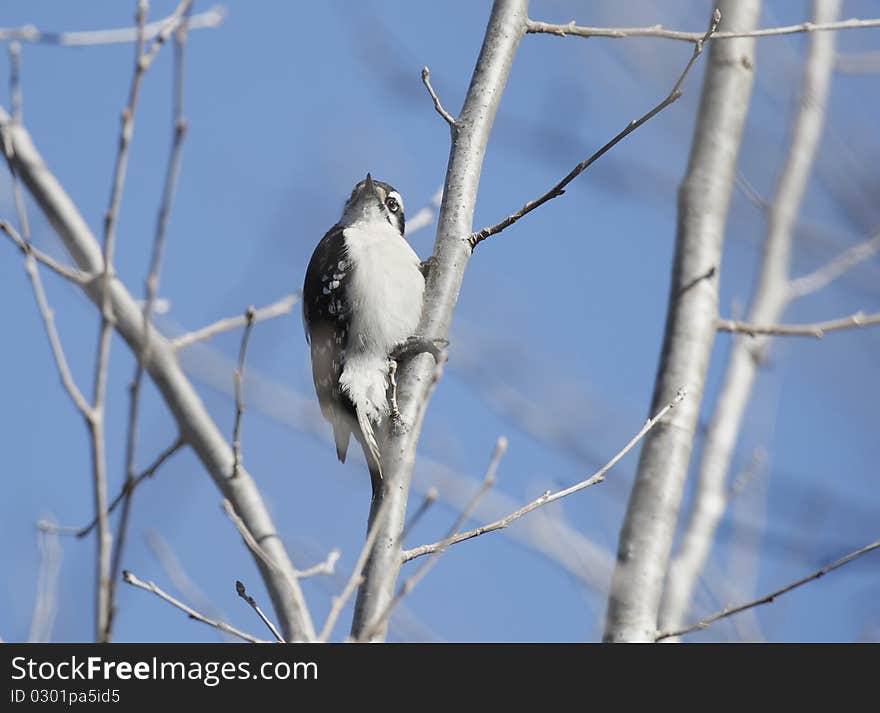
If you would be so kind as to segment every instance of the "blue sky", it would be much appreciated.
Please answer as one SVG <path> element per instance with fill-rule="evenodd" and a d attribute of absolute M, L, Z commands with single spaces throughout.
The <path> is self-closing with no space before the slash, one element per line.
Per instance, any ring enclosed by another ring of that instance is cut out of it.
<path fill-rule="evenodd" d="M 424 64 L 445 106 L 456 114 L 466 93 L 490 3 L 375 2 L 231 3 L 220 28 L 191 33 L 186 50 L 186 114 L 189 126 L 159 292 L 171 304 L 162 326 L 191 329 L 299 289 L 311 250 L 336 219 L 351 186 L 368 171 L 400 189 L 411 217 L 442 184 L 449 148 L 448 132 L 418 80 Z M 426 415 L 416 476 L 418 489 L 438 484 L 442 497 L 411 534 L 408 546 L 439 539 L 456 516 L 448 501 L 461 501 L 481 477 L 499 434 L 511 440 L 496 490 L 476 519 L 585 477 L 615 453 L 641 425 L 648 407 L 662 332 L 675 224 L 675 189 L 685 167 L 702 71 L 701 61 L 683 87 L 686 95 L 579 177 L 566 195 L 480 246 L 469 266 L 453 326 L 449 366 Z M 777 343 L 756 387 L 738 450 L 737 470 L 763 445 L 770 463 L 726 519 L 712 558 L 716 578 L 698 592 L 698 612 L 720 609 L 719 584 L 734 573 L 750 532 L 759 538 L 753 594 L 774 588 L 876 538 L 880 330 Z M 603 594 L 583 583 L 608 580 L 597 563 L 613 552 L 637 455 L 633 452 L 601 484 L 531 516 L 535 520 L 452 548 L 408 599 L 392 633 L 393 640 L 576 641 L 598 639 L 605 606 Z M 486 156 L 474 228 L 494 222 L 545 190 L 578 162 L 666 94 L 691 53 L 688 45 L 651 39 L 588 40 L 527 36 L 517 56 Z M 1 503 L 0 638 L 26 639 L 37 577 L 36 519 L 52 514 L 62 525 L 82 525 L 93 517 L 86 430 L 58 381 L 19 254 L 7 245 L 0 260 L 0 304 L 7 337 L 0 380 L 7 497 Z M 365 528 L 370 482 L 360 458 L 337 464 L 326 427 L 310 430 L 318 415 L 298 309 L 293 315 L 256 326 L 250 338 L 243 453 L 297 565 L 307 567 L 338 546 L 345 574 L 357 558 Z M 23 46 L 24 120 L 39 150 L 99 235 L 134 54 L 128 45 L 76 49 Z M 161 536 L 205 598 L 234 625 L 261 634 L 260 623 L 233 591 L 236 578 L 267 604 L 256 568 L 219 506 L 220 497 L 193 454 L 183 451 L 137 492 L 124 567 L 172 591 L 174 587 L 148 545 Z M 804 205 L 792 270 L 804 273 L 877 229 L 878 74 L 835 76 L 826 131 Z M 170 139 L 171 51 L 165 47 L 144 81 L 119 225 L 116 269 L 134 293 L 142 292 Z M 844 641 L 878 637 L 876 561 L 872 555 L 755 613 L 761 633 L 769 640 Z M 805 43 L 797 36 L 760 41 L 756 85 L 738 170 L 765 196 L 770 195 L 786 144 Z M 531 17 L 550 21 L 703 29 L 709 8 L 699 1 L 615 3 L 532 2 Z M 5 0 L 0 25 L 75 30 L 130 25 L 135 2 Z M 55 641 L 86 641 L 92 634 L 94 541 L 64 539 Z M 213 641 L 219 636 L 144 592 L 120 586 L 117 641 Z M 738 192 L 732 200 L 721 284 L 721 309 L 747 302 L 764 227 L 759 212 Z M 77 289 L 46 273 L 45 280 L 72 371 L 89 392 L 98 315 Z M 183 362 L 221 429 L 232 433 L 234 405 L 229 393 L 239 334 L 232 332 L 185 356 Z M 790 308 L 788 321 L 809 321 L 880 309 L 877 257 L 829 289 Z M 124 343 L 113 339 L 107 436 L 110 491 L 116 493 L 123 478 L 127 391 L 134 367 Z M 137 460 L 144 466 L 174 438 L 173 423 L 151 385 L 145 391 Z M 321 622 L 341 581 L 324 577 L 305 584 L 314 617 Z M 809 2 L 766 2 L 763 26 L 804 21 Z M 703 416 L 714 399 L 730 338 L 721 335 L 713 355 Z M 880 48 L 880 30 L 840 33 L 841 52 Z M 45 219 L 31 206 L 34 240 L 43 250 L 64 254 Z M 845 1 L 843 16 L 880 17 L 880 2 Z M 412 245 L 425 258 L 433 249 L 433 225 L 412 235 Z M 732 625 L 722 624 L 692 639 L 724 639 L 737 635 Z M 0 209 L 12 218 L 7 177 L 0 178 Z M 156 0 L 149 17 L 166 16 L 175 3 Z M 9 75 L 5 52 L 0 55 L 0 78 Z M 473 480 L 456 489 L 453 474 Z M 335 638 L 348 631 L 344 614 Z"/>

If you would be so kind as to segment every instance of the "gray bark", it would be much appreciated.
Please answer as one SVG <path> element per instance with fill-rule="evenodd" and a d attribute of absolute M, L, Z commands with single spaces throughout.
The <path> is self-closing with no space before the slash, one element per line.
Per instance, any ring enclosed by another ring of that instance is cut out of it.
<path fill-rule="evenodd" d="M 180 367 L 173 349 L 159 332 L 149 325 L 149 346 L 144 365 L 176 420 L 182 436 L 193 449 L 225 498 L 231 501 L 253 535 L 276 566 L 271 568 L 255 558 L 287 640 L 310 640 L 314 638 L 314 629 L 295 575 L 295 571 L 253 480 L 244 468 L 232 479 L 233 455 L 229 445 L 209 415 L 202 401 Z M 68 194 L 48 169 L 26 130 L 20 125 L 11 121 L 4 110 L 0 109 L 0 136 L 10 148 L 12 166 L 49 220 L 76 264 L 82 271 L 98 276 L 103 272 L 103 259 L 100 246 Z M 144 329 L 142 311 L 120 280 L 113 278 L 110 285 L 110 301 L 116 329 L 136 356 L 141 355 L 147 334 Z M 103 280 L 98 277 L 84 286 L 85 293 L 100 308 L 103 302 Z"/>
<path fill-rule="evenodd" d="M 437 260 L 429 275 L 420 327 L 421 335 L 446 338 L 471 250 L 466 238 L 472 231 L 472 221 L 485 149 L 515 53 L 526 30 L 528 0 L 495 0 L 480 53 L 461 113 L 452 130 L 452 142 L 434 251 Z M 383 448 L 384 497 L 392 500 L 365 569 L 363 582 L 358 592 L 352 628 L 353 637 L 358 638 L 371 629 L 391 601 L 401 565 L 401 535 L 405 521 L 406 507 L 421 425 L 434 377 L 434 364 L 431 356 L 423 354 L 402 365 L 397 375 L 399 407 L 409 430 L 402 434 L 392 434 Z M 385 638 L 386 622 L 374 632 L 373 640 Z M 382 502 L 377 497 L 371 509 L 370 523 Z"/>
<path fill-rule="evenodd" d="M 681 628 L 697 582 L 707 560 L 718 525 L 726 509 L 726 483 L 732 456 L 755 379 L 760 355 L 767 346 L 767 337 L 751 337 L 744 335 L 734 339 L 721 391 L 709 424 L 699 464 L 694 502 L 678 552 L 671 565 L 661 615 L 661 628 L 668 630 Z M 756 324 L 773 324 L 779 321 L 790 299 L 789 269 L 794 225 L 800 208 L 822 130 L 835 55 L 836 32 L 811 33 L 804 73 L 800 106 L 793 127 L 789 149 L 770 208 L 759 278 L 746 322 Z M 814 0 L 812 22 L 824 24 L 836 21 L 840 8 L 840 0 Z"/>
<path fill-rule="evenodd" d="M 711 43 L 688 169 L 679 190 L 677 235 L 664 337 L 650 413 L 670 402 L 681 387 L 686 387 L 689 397 L 645 438 L 619 542 L 616 566 L 609 599 L 604 638 L 608 641 L 653 641 L 658 623 L 658 614 L 667 565 L 696 428 L 707 369 L 716 330 L 718 287 L 725 225 L 739 147 L 753 82 L 754 38 L 740 38 Z M 748 31 L 757 27 L 760 0 L 727 0 L 718 4 L 722 13 L 721 30 Z"/>

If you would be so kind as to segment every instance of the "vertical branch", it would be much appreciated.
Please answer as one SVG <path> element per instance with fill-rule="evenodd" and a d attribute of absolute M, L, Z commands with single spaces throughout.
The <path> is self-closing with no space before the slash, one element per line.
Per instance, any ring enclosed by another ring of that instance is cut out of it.
<path fill-rule="evenodd" d="M 364 639 L 368 640 L 374 636 L 376 632 L 387 627 L 390 616 L 393 610 L 427 574 L 439 557 L 452 542 L 461 527 L 470 517 L 483 497 L 495 483 L 499 464 L 508 446 L 508 439 L 504 436 L 500 436 L 496 442 L 490 462 L 483 480 L 476 492 L 462 510 L 457 518 L 437 547 L 422 563 L 415 573 L 405 580 L 395 595 L 375 621 L 371 622 L 364 632 Z"/>
<path fill-rule="evenodd" d="M 679 189 L 677 234 L 664 338 L 650 412 L 668 402 L 683 384 L 692 397 L 646 437 L 620 537 L 605 626 L 606 641 L 653 641 L 663 583 L 696 427 L 706 373 L 714 339 L 717 314 L 718 282 L 725 224 L 742 130 L 750 98 L 753 75 L 754 39 L 733 39 L 712 43 L 687 172 Z M 757 25 L 760 0 L 727 0 L 719 3 L 722 30 L 749 31 Z"/>
<path fill-rule="evenodd" d="M 167 166 L 161 204 L 159 208 L 149 271 L 145 283 L 145 296 L 143 310 L 143 330 L 146 338 L 136 359 L 135 373 L 130 386 L 130 398 L 126 444 L 126 467 L 124 492 L 111 570 L 109 588 L 109 601 L 110 613 L 107 635 L 109 639 L 115 613 L 114 598 L 120 571 L 130 514 L 131 502 L 138 476 L 136 468 L 136 447 L 138 415 L 145 360 L 150 348 L 150 325 L 156 297 L 169 216 L 176 188 L 186 124 L 183 112 L 184 45 L 186 37 L 187 22 L 192 5 L 188 4 L 175 33 L 174 74 L 172 89 L 172 144 Z"/>
<path fill-rule="evenodd" d="M 245 326 L 240 344 L 238 363 L 234 374 L 235 400 L 235 414 L 233 432 L 233 464 L 231 477 L 237 477 L 241 466 L 241 443 L 240 436 L 242 415 L 244 410 L 243 389 L 243 380 L 246 356 L 249 339 L 255 318 L 255 310 L 253 306 L 249 306 L 245 313 Z"/>
<path fill-rule="evenodd" d="M 109 641 L 111 619 L 111 560 L 112 540 L 107 513 L 106 463 L 104 425 L 106 386 L 110 345 L 113 321 L 109 288 L 112 276 L 112 263 L 115 245 L 115 230 L 125 177 L 130 144 L 133 131 L 133 117 L 144 68 L 143 62 L 144 28 L 147 6 L 146 0 L 138 0 L 136 13 L 137 39 L 135 46 L 135 69 L 127 104 L 122 113 L 122 124 L 109 204 L 104 220 L 103 260 L 102 283 L 102 295 L 98 343 L 96 353 L 92 405 L 92 418 L 88 421 L 93 472 L 95 509 L 98 520 L 97 531 L 96 634 L 98 642 Z"/>
<path fill-rule="evenodd" d="M 769 337 L 741 335 L 734 338 L 721 390 L 709 423 L 697 472 L 696 492 L 678 552 L 671 565 L 661 613 L 661 628 L 665 630 L 681 628 L 698 580 L 708 558 L 716 531 L 727 505 L 726 480 L 742 421 L 751 393 L 762 353 Z M 749 323 L 772 324 L 779 321 L 792 295 L 789 285 L 789 268 L 794 228 L 821 135 L 835 55 L 835 33 L 811 33 L 802 83 L 800 106 L 794 122 L 788 151 L 767 216 L 767 227 L 758 281 L 747 319 Z M 834 22 L 839 12 L 840 0 L 814 0 L 812 21 L 816 23 Z"/>
<path fill-rule="evenodd" d="M 480 53 L 460 116 L 452 128 L 452 143 L 434 250 L 436 263 L 429 273 L 419 334 L 435 338 L 446 337 L 471 250 L 467 237 L 472 231 L 472 220 L 485 150 L 514 56 L 526 29 L 528 0 L 495 0 Z M 421 424 L 432 384 L 432 358 L 425 353 L 401 364 L 397 376 L 400 411 L 409 428 L 406 433 L 391 433 L 383 447 L 384 492 L 371 504 L 370 523 L 384 500 L 391 500 L 364 572 L 364 579 L 358 591 L 351 633 L 353 638 L 361 640 L 367 628 L 391 602 L 401 563 L 400 552 L 408 495 Z M 375 633 L 374 639 L 384 639 L 385 626 Z"/>

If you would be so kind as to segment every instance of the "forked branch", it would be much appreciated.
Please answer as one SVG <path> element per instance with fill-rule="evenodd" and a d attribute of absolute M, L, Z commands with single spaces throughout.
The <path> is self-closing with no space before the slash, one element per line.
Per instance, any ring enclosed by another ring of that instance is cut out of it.
<path fill-rule="evenodd" d="M 572 169 L 566 176 L 542 196 L 527 203 L 519 210 L 498 223 L 470 235 L 467 239 L 472 249 L 485 239 L 500 232 L 545 203 L 562 195 L 567 185 L 617 144 L 681 97 L 681 87 L 690 70 L 701 53 L 706 42 L 713 37 L 721 18 L 721 12 L 716 8 L 713 12 L 708 29 L 695 44 L 693 53 L 669 94 L 658 104 L 641 117 L 632 121 L 619 133 L 597 151 Z"/>

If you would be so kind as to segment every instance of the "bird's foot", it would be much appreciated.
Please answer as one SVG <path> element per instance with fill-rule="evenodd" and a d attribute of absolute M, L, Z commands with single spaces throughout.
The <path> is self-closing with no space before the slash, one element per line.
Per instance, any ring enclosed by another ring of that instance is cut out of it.
<path fill-rule="evenodd" d="M 389 370 L 390 392 L 389 400 L 390 404 L 390 415 L 392 430 L 395 435 L 406 433 L 407 427 L 400 413 L 397 397 L 397 387 L 396 374 L 398 363 L 394 358 L 389 358 Z"/>
<path fill-rule="evenodd" d="M 438 260 L 436 256 L 433 255 L 428 258 L 420 263 L 420 270 L 425 280 L 427 280 L 431 271 L 436 264 Z"/>
<path fill-rule="evenodd" d="M 434 357 L 435 361 L 440 361 L 441 353 L 449 346 L 449 341 L 444 338 L 431 338 L 415 335 L 408 338 L 407 340 L 395 347 L 390 356 L 391 360 L 398 361 L 403 358 L 411 357 L 421 353 L 429 353 Z"/>

